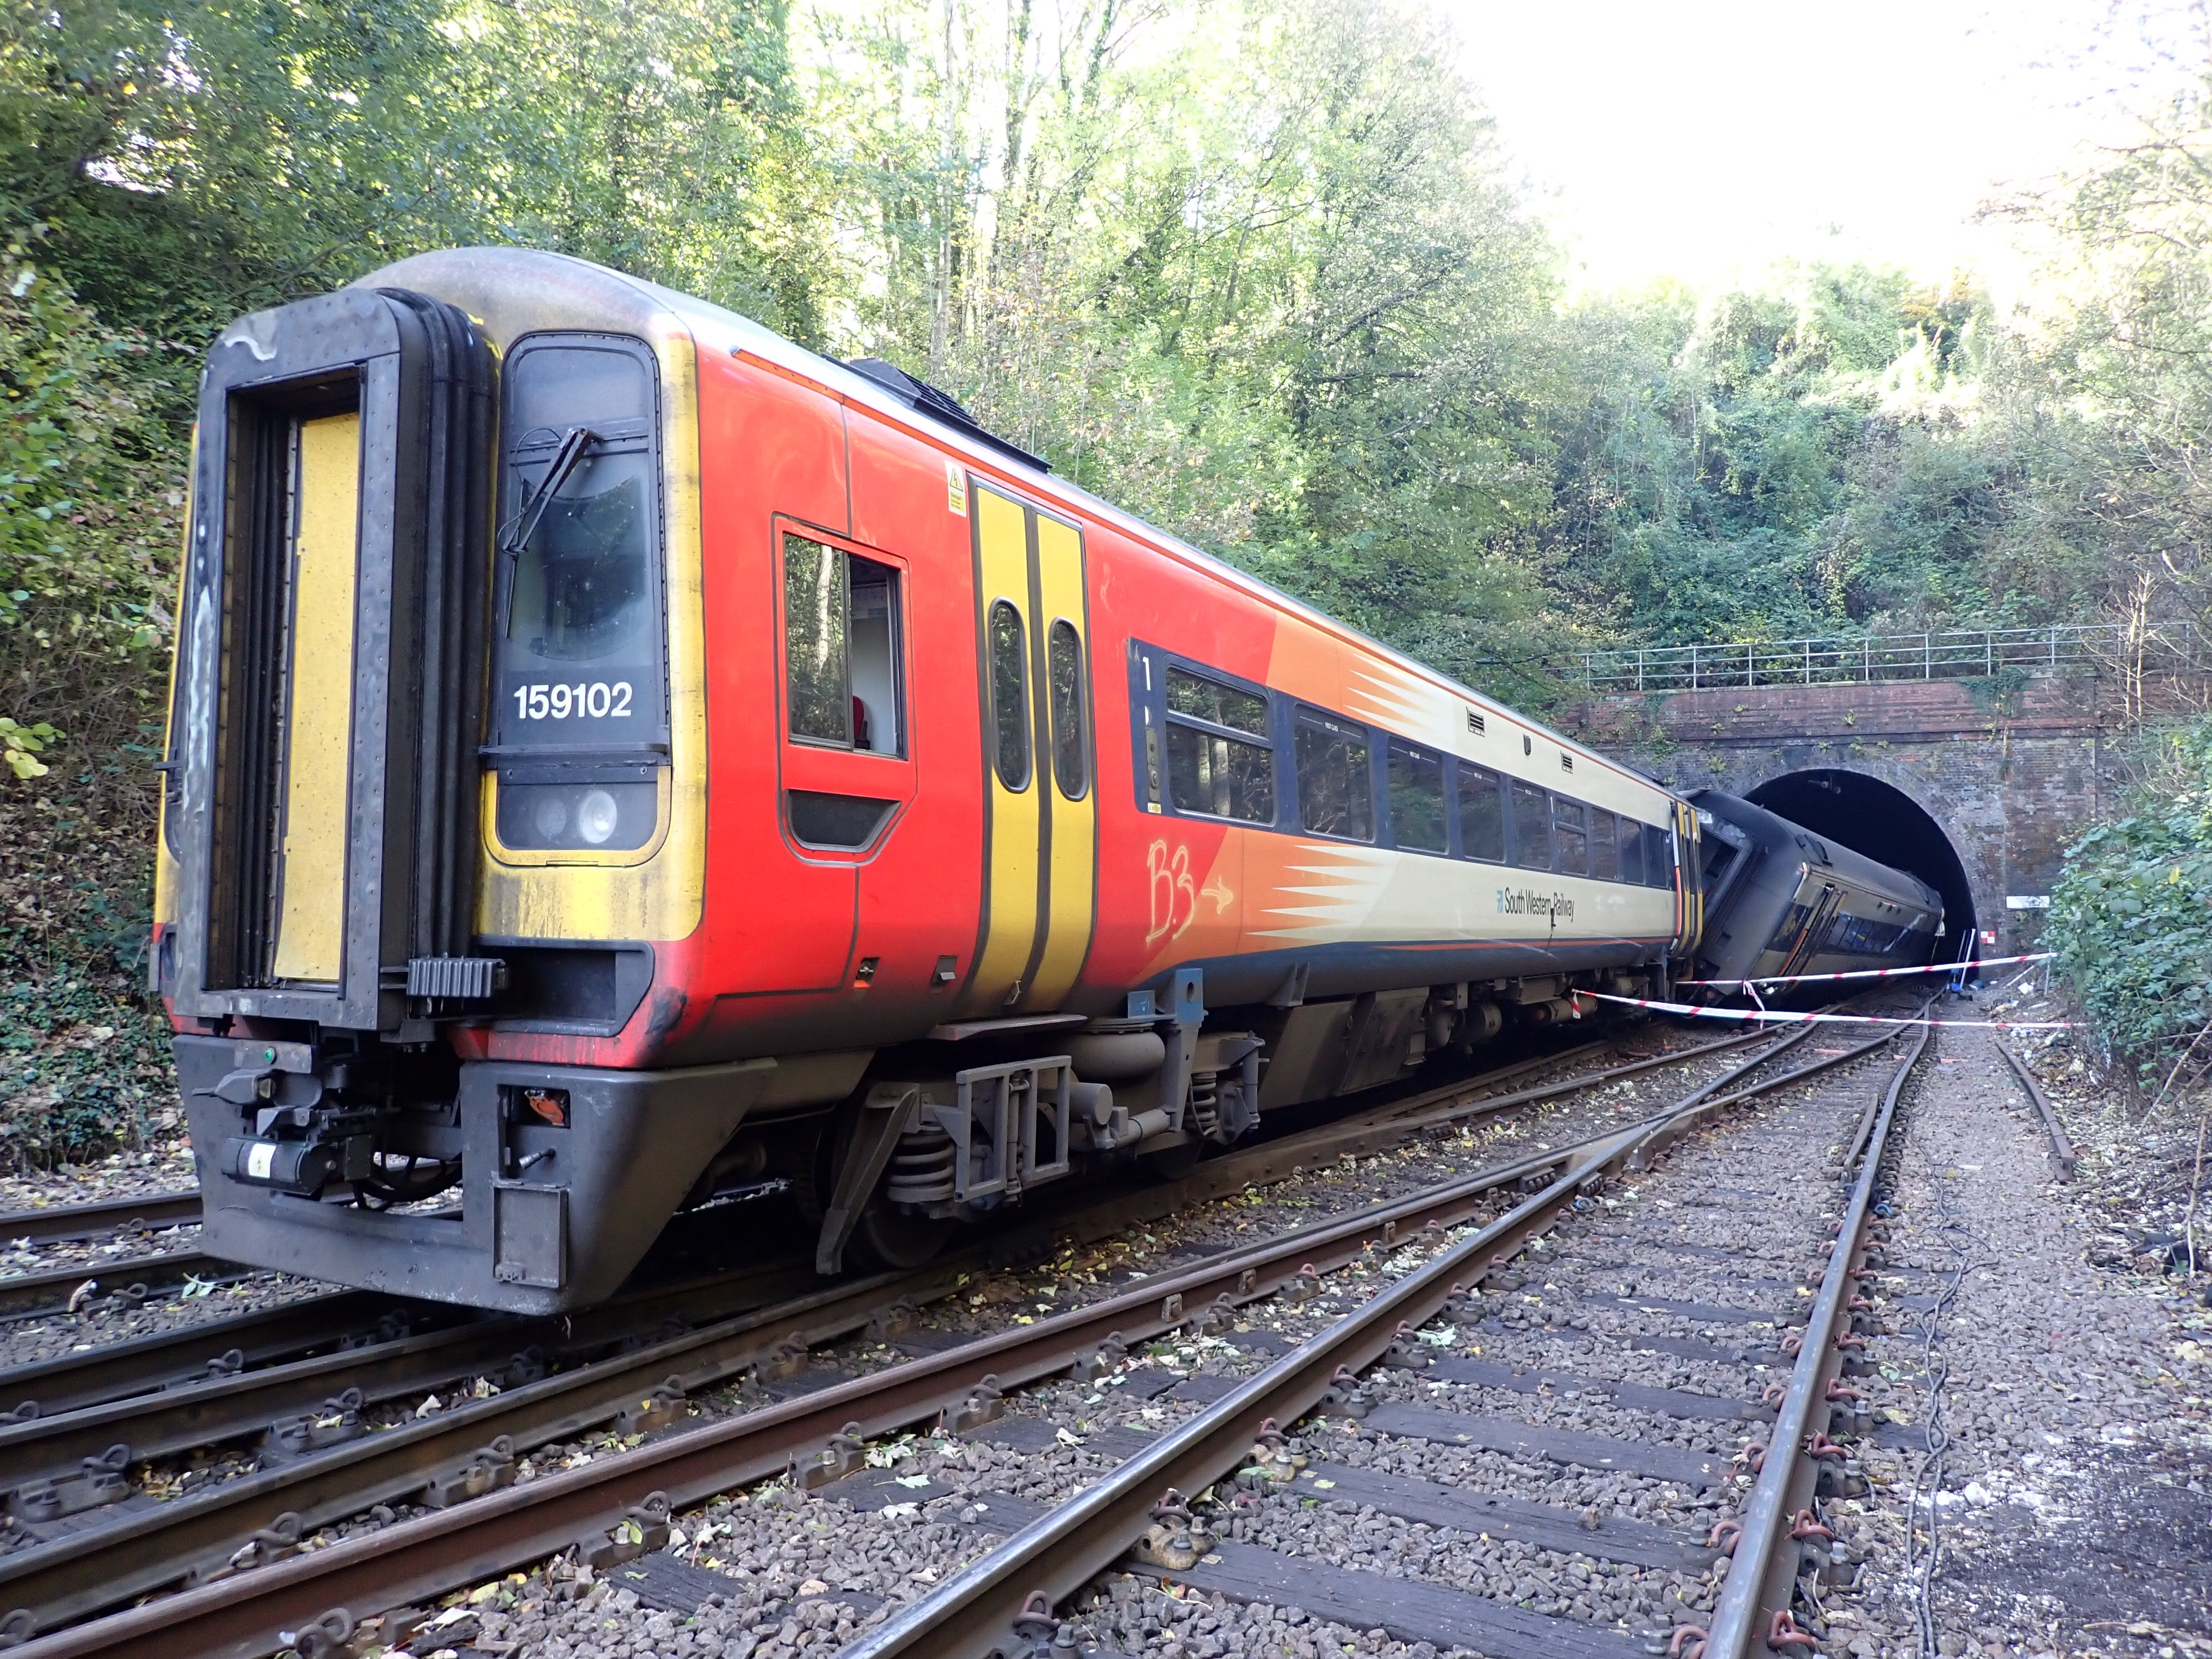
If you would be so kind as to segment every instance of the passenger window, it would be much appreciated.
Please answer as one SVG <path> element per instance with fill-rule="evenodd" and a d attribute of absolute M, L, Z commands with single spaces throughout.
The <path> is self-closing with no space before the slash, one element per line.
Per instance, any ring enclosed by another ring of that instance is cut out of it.
<path fill-rule="evenodd" d="M 1787 953 L 1793 949 L 1809 920 L 1812 906 L 1806 903 L 1795 903 L 1789 908 L 1765 948 L 1769 951 Z"/>
<path fill-rule="evenodd" d="M 1373 840 L 1373 795 L 1366 730 L 1303 705 L 1297 711 L 1294 745 L 1299 809 L 1304 827 L 1309 833 L 1361 841 Z"/>
<path fill-rule="evenodd" d="M 1010 791 L 1019 792 L 1027 787 L 1030 776 L 1030 722 L 1027 704 L 1027 646 L 1021 614 L 1011 602 L 1000 599 L 990 607 L 988 633 L 992 710 L 995 738 L 994 766 L 1000 781 Z"/>
<path fill-rule="evenodd" d="M 1441 758 L 1394 738 L 1389 741 L 1386 753 L 1393 842 L 1398 848 L 1442 853 L 1447 851 L 1448 838 Z"/>
<path fill-rule="evenodd" d="M 1085 733 L 1085 683 L 1082 641 L 1072 623 L 1063 619 L 1054 622 L 1048 638 L 1048 665 L 1050 690 L 1054 775 L 1060 793 L 1068 799 L 1080 799 L 1087 792 L 1089 781 Z"/>
<path fill-rule="evenodd" d="M 1611 812 L 1592 809 L 1589 824 L 1590 873 L 1595 879 L 1615 881 L 1620 878 L 1620 861 L 1615 818 Z"/>
<path fill-rule="evenodd" d="M 1553 866 L 1552 828 L 1549 798 L 1543 790 L 1516 780 L 1512 785 L 1512 807 L 1515 837 L 1515 864 L 1522 868 L 1549 871 Z"/>
<path fill-rule="evenodd" d="M 1553 799 L 1553 823 L 1555 843 L 1555 866 L 1559 873 L 1580 876 L 1589 874 L 1588 839 L 1585 825 L 1585 809 L 1581 804 L 1562 799 Z"/>
<path fill-rule="evenodd" d="M 1178 811 L 1255 823 L 1272 823 L 1275 817 L 1273 747 L 1267 741 L 1267 702 L 1264 697 L 1174 667 L 1166 671 L 1168 781 L 1170 804 Z"/>
<path fill-rule="evenodd" d="M 1178 668 L 1169 668 L 1166 678 L 1166 699 L 1169 713 L 1238 732 L 1266 738 L 1268 731 L 1267 702 L 1263 696 L 1208 679 Z"/>
<path fill-rule="evenodd" d="M 1674 857 L 1672 837 L 1664 827 L 1647 824 L 1644 829 L 1645 884 L 1655 889 L 1671 890 L 1673 886 Z"/>
<path fill-rule="evenodd" d="M 1630 884 L 1642 884 L 1644 881 L 1644 827 L 1637 821 L 1623 817 L 1619 822 L 1620 880 Z"/>
<path fill-rule="evenodd" d="M 899 635 L 896 572 L 887 566 L 788 532 L 784 538 L 785 651 L 789 733 L 794 739 L 891 756 L 903 752 L 900 714 Z"/>
<path fill-rule="evenodd" d="M 1464 857 L 1494 862 L 1504 861 L 1504 806 L 1500 778 L 1485 769 L 1462 763 L 1458 766 L 1457 794 L 1461 854 Z"/>

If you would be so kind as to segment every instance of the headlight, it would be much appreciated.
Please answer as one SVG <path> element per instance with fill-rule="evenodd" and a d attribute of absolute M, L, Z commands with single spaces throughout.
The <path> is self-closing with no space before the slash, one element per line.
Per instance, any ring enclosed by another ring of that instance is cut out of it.
<path fill-rule="evenodd" d="M 605 844 L 616 830 L 619 816 L 614 797 L 605 789 L 593 789 L 584 795 L 577 811 L 577 830 L 586 843 L 595 846 Z"/>
<path fill-rule="evenodd" d="M 658 788 L 653 782 L 519 781 L 501 773 L 497 787 L 496 834 L 499 845 L 514 850 L 577 850 L 621 851 L 641 848 L 650 841 L 657 825 Z"/>

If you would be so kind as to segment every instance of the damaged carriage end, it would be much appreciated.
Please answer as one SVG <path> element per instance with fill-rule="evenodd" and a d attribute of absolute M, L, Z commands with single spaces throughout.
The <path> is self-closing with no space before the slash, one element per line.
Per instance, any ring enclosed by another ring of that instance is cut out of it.
<path fill-rule="evenodd" d="M 629 408 L 579 411 L 569 424 L 591 436 L 556 479 L 523 431 L 501 452 L 495 395 L 522 385 L 515 356 L 542 350 L 532 411 L 607 393 L 560 356 L 564 322 L 606 320 L 608 294 L 573 295 L 569 315 L 506 317 L 474 301 L 462 270 L 432 284 L 489 318 L 407 288 L 355 288 L 240 319 L 216 343 L 203 380 L 179 605 L 151 975 L 173 1017 L 180 1081 L 205 1201 L 207 1248 L 225 1258 L 403 1294 L 537 1312 L 609 1295 L 775 1075 L 773 1060 L 679 1070 L 627 1070 L 664 1030 L 653 945 L 605 937 L 611 916 L 661 939 L 689 932 L 684 903 L 605 903 L 607 880 L 696 897 L 698 883 L 666 877 L 698 851 L 672 799 L 665 551 L 688 526 L 696 553 L 696 510 L 662 507 L 661 412 L 689 394 L 649 300 L 624 289 L 635 332 L 588 337 L 629 374 Z M 627 683 L 617 727 L 615 692 L 586 691 L 557 743 L 506 730 L 484 702 L 528 673 L 501 626 L 520 569 L 530 647 L 542 648 L 574 610 L 547 622 L 560 561 L 613 518 L 627 533 L 634 614 L 586 619 L 629 647 L 598 679 Z M 545 484 L 513 559 L 495 559 L 501 507 Z M 502 1061 L 498 1032 L 507 1051 L 617 1060 L 615 1067 Z"/>

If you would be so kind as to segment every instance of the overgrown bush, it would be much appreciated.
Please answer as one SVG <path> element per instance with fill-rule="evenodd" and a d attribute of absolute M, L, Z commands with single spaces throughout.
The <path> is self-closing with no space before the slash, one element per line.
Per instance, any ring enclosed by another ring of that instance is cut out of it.
<path fill-rule="evenodd" d="M 84 740 L 86 752 L 114 757 L 153 714 L 172 627 L 167 610 L 183 507 L 183 439 L 165 412 L 179 404 L 178 377 L 189 386 L 192 361 L 185 353 L 108 326 L 38 261 L 38 238 L 26 234 L 0 253 L 0 715 L 5 715 L 7 762 L 18 778 L 39 778 L 52 764 L 58 732 Z"/>
<path fill-rule="evenodd" d="M 176 1126 L 165 1023 L 143 989 L 163 676 L 170 637 L 169 593 L 182 518 L 185 436 L 170 415 L 188 404 L 194 358 L 138 334 L 110 328 L 40 261 L 41 239 L 27 233 L 0 250 L 0 1170 L 47 1167 L 143 1146 Z"/>
<path fill-rule="evenodd" d="M 2192 1073 L 2212 1065 L 2212 1041 L 2196 1041 L 2212 1022 L 2212 717 L 2145 738 L 2147 762 L 2120 817 L 2090 830 L 2067 850 L 2064 872 L 2054 889 L 2045 940 L 2057 953 L 2059 975 L 2072 988 L 2107 1051 L 2148 1080 L 2186 1061 Z"/>

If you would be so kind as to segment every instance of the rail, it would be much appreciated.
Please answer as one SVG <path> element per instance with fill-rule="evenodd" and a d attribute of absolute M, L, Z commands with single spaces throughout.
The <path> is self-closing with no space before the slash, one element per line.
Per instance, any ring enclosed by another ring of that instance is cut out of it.
<path fill-rule="evenodd" d="M 1548 1183 L 1510 1211 L 1439 1254 L 1160 1438 L 1149 1448 L 982 1556 L 926 1596 L 901 1608 L 847 1650 L 847 1659 L 900 1659 L 926 1653 L 939 1659 L 986 1659 L 1038 1604 L 1056 1604 L 1124 1555 L 1162 1502 L 1227 1479 L 1267 1427 L 1294 1422 L 1322 1401 L 1328 1389 L 1373 1363 L 1403 1329 L 1423 1324 L 1568 1214 L 1577 1194 L 1625 1170 L 1647 1169 L 1668 1145 L 1725 1109 L 1866 1057 L 1895 1040 L 1886 1034 L 1744 1088 L 1726 1091 L 1728 1084 L 1796 1045 L 1789 1037 L 1649 1119 L 1550 1155 Z"/>
<path fill-rule="evenodd" d="M 1757 1481 L 1737 1522 L 1731 1564 L 1708 1632 L 1689 1627 L 1676 1632 L 1678 1649 L 1688 1636 L 1691 1659 L 1750 1659 L 1753 1654 L 1817 1645 L 1793 1620 L 1792 1601 L 1802 1564 L 1799 1544 L 1821 1457 L 1843 1455 L 1828 1439 L 1823 1410 L 1835 1397 L 1845 1344 L 1854 1344 L 1852 1304 L 1870 1246 L 1887 1238 L 1874 1224 L 1875 1194 L 1902 1091 L 1930 1042 L 1931 1028 L 1920 1026 L 1877 1102 L 1873 1102 L 1844 1158 L 1856 1173 L 1766 1449 L 1757 1463 Z"/>
<path fill-rule="evenodd" d="M 988 1401 L 1123 1341 L 1139 1341 L 1202 1317 L 1218 1302 L 1237 1306 L 1359 1260 L 1395 1237 L 1469 1220 L 1498 1192 L 1541 1175 L 1556 1198 L 1557 1176 L 1595 1146 L 1622 1152 L 1628 1142 L 1618 1133 L 1464 1176 L 1166 1273 L 1123 1294 L 738 1416 L 694 1425 L 607 1456 L 311 1551 L 286 1554 L 294 1540 L 337 1511 L 356 1512 L 389 1487 L 416 1487 L 498 1430 L 501 1458 L 605 1419 L 619 1370 L 630 1400 L 661 1375 L 686 1392 L 839 1331 L 859 1328 L 899 1292 L 922 1302 L 931 1275 L 957 1283 L 957 1262 L 912 1275 L 817 1291 L 805 1310 L 787 1304 L 629 1354 L 589 1373 L 590 1405 L 538 1382 L 446 1414 L 447 1431 L 416 1424 L 339 1448 L 128 1517 L 114 1528 L 17 1552 L 0 1565 L 0 1634 L 28 1638 L 24 1659 L 138 1652 L 149 1642 L 238 1659 L 288 1644 L 327 1655 L 342 1646 L 353 1614 L 442 1594 L 636 1520 L 640 1526 L 717 1493 L 811 1462 L 841 1432 L 878 1435 Z M 130 1608 L 118 1605 L 179 1582 L 195 1566 L 228 1560 L 254 1522 L 282 1506 L 295 1523 L 264 1565 Z M 1330 1126 L 1217 1161 L 1237 1184 L 1362 1146 Z M 1358 1133 L 1369 1146 L 1389 1145 L 1448 1115 L 1484 1115 L 1536 1091 L 1476 1100 L 1465 1083 L 1428 1092 L 1425 1108 L 1369 1123 Z M 1094 1206 L 1116 1231 L 1130 1214 L 1193 1197 L 1192 1180 Z M 1705 1101 L 1800 1040 L 1794 1033 L 1695 1090 L 1688 1100 Z M 1746 1046 L 1735 1038 L 1668 1055 L 1674 1061 Z M 1743 1092 L 1759 1092 L 1840 1062 L 1822 1061 Z M 1562 1091 L 1620 1074 L 1617 1068 L 1544 1087 Z M 501 1402 L 521 1401 L 537 1418 L 567 1419 L 526 1423 Z M 1549 1204 L 1528 1211 L 1548 1224 Z"/>
<path fill-rule="evenodd" d="M 1997 1048 L 2025 1088 L 2045 1128 L 2049 1145 L 2048 1157 L 2055 1175 L 2062 1181 L 2072 1181 L 2076 1174 L 2079 1156 L 2046 1094 L 2023 1060 L 2008 1045 L 1999 1042 Z"/>
<path fill-rule="evenodd" d="M 568 1371 L 558 1373 L 379 1434 L 364 1436 L 96 1528 L 16 1551 L 0 1559 L 0 1637 L 37 1635 L 25 1656 L 136 1650 L 127 1634 L 120 1648 L 104 1648 L 107 1632 L 137 1631 L 130 1613 L 96 1614 L 219 1565 L 260 1536 L 271 1515 L 289 1516 L 294 1535 L 468 1471 L 490 1452 L 502 1464 L 548 1441 L 568 1437 L 675 1385 L 672 1404 L 740 1370 L 860 1329 L 902 1297 L 917 1305 L 948 1292 L 988 1247 L 977 1245 L 974 1260 L 965 1253 L 914 1273 L 822 1288 Z M 1595 1043 L 1427 1090 L 1331 1123 L 1210 1159 L 1182 1182 L 1102 1199 L 1076 1212 L 1033 1222 L 1036 1242 L 1063 1234 L 1080 1240 L 1105 1236 L 1202 1198 L 1216 1197 L 1342 1156 L 1385 1150 L 1437 1126 L 1577 1091 L 1660 1066 L 1729 1053 L 1770 1035 L 1754 1031 L 1502 1095 L 1481 1093 L 1540 1066 L 1590 1053 Z M 766 1412 L 721 1423 L 746 1425 L 731 1448 L 702 1465 L 724 1473 L 696 1478 L 654 1461 L 650 1480 L 683 1503 L 783 1468 L 795 1444 L 812 1449 L 850 1419 L 874 1432 L 930 1416 L 991 1373 L 1010 1385 L 1042 1374 L 1022 1357 L 1030 1348 L 988 1342 L 858 1380 L 849 1388 L 802 1397 L 830 1415 L 826 1430 L 813 1417 Z M 319 1361 L 261 1374 L 208 1379 L 170 1399 L 123 1398 L 48 1420 L 42 1409 L 0 1431 L 0 1464 L 51 1468 L 63 1441 L 75 1455 L 80 1433 L 130 1422 L 129 1443 L 178 1444 L 192 1418 L 201 1435 L 225 1438 L 298 1402 L 276 1394 L 319 1398 L 332 1384 Z M 1244 1281 L 1242 1270 L 1261 1259 L 1240 1251 L 1223 1282 L 1196 1270 L 1147 1282 L 1144 1293 L 1084 1311 L 1109 1321 L 1078 1342 L 1096 1346 L 1116 1320 L 1124 1337 L 1146 1336 L 1180 1321 L 1161 1311 L 1160 1297 L 1186 1291 L 1194 1312 L 1224 1291 L 1247 1301 L 1288 1279 L 1296 1263 L 1343 1264 L 1390 1219 L 1413 1229 L 1566 1154 L 1547 1153 L 1529 1163 L 1441 1188 L 1443 1209 L 1400 1206 L 1302 1230 L 1272 1246 L 1288 1260 Z M 245 1656 L 274 1649 L 280 1628 L 297 1629 L 334 1603 L 361 1608 L 360 1583 L 390 1583 L 388 1607 L 425 1593 L 415 1579 L 437 1558 L 465 1583 L 489 1571 L 483 1549 L 459 1553 L 434 1526 L 435 1538 L 411 1556 L 404 1528 L 376 1532 L 412 1565 L 391 1580 L 392 1562 L 374 1565 L 381 1547 L 368 1549 L 326 1601 L 265 1616 L 239 1599 L 243 1586 L 280 1588 L 303 1557 L 281 1560 L 244 1577 L 225 1577 L 208 1612 L 214 1622 L 182 1648 Z M 553 1500 L 567 1489 L 545 1478 L 526 1487 L 500 1489 L 462 1509 L 489 1528 L 478 1543 L 501 1536 L 522 1561 L 557 1552 L 578 1536 L 576 1519 L 560 1505 L 495 1525 L 483 1504 L 512 1502 L 517 1491 Z M 475 1342 L 480 1334 L 471 1328 L 349 1351 L 356 1368 L 386 1355 Z M 199 1591 L 161 1600 L 153 1626 L 173 1635 Z M 1024 1328 L 1039 1340 L 1064 1334 L 1073 1316 Z M 711 1428 L 680 1437 L 687 1449 L 716 1444 Z M 312 1559 L 335 1567 L 353 1559 L 331 1549 L 312 1551 Z M 500 1322 L 512 1344 L 528 1336 L 528 1322 Z M 619 1459 L 593 1464 L 611 1480 L 628 1478 Z M 1748 1068 L 1738 1064 L 1706 1087 L 1723 1086 Z M 1021 1253 L 1018 1232 L 994 1242 Z M 1788 1039 L 1759 1052 L 1769 1058 L 1786 1048 Z M 428 1375 L 442 1375 L 452 1361 L 441 1358 Z M 1064 1352 L 1042 1365 L 1045 1371 L 1068 1362 Z M 599 1524 L 619 1524 L 621 1505 Z M 605 1495 L 594 1486 L 585 1512 Z M 891 1386 L 895 1378 L 913 1386 L 905 1395 Z"/>
<path fill-rule="evenodd" d="M 1591 696 L 1799 684 L 1986 678 L 2010 671 L 2052 672 L 2110 670 L 2140 677 L 2150 659 L 2170 658 L 2177 668 L 2185 661 L 2182 652 L 2161 638 L 2146 635 L 2124 623 L 2099 623 L 1638 647 L 1581 652 L 1567 660 L 1567 670 Z"/>
<path fill-rule="evenodd" d="M 0 1212 L 0 1241 L 43 1243 L 85 1240 L 121 1233 L 140 1232 L 197 1224 L 201 1218 L 201 1196 L 196 1189 L 155 1193 L 87 1203 Z"/>

